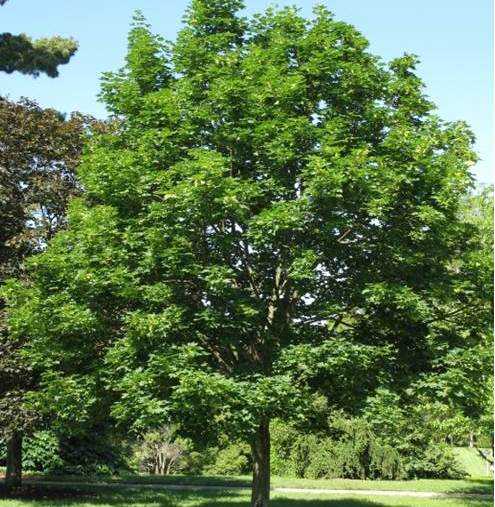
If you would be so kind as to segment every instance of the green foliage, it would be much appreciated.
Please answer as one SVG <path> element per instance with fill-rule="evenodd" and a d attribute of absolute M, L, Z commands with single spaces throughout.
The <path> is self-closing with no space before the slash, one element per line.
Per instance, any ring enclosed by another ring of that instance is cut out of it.
<path fill-rule="evenodd" d="M 90 125 L 97 125 L 93 119 L 76 113 L 67 119 L 54 110 L 40 108 L 35 102 L 24 99 L 18 102 L 0 100 L 0 140 L 2 147 L 0 154 L 0 253 L 0 284 L 3 285 L 6 279 L 13 276 L 27 279 L 24 261 L 27 256 L 43 249 L 50 237 L 65 224 L 65 213 L 68 200 L 80 190 L 74 177 L 81 153 L 83 137 Z M 32 362 L 23 360 L 19 352 L 28 339 L 26 335 L 14 337 L 9 332 L 6 321 L 4 300 L 0 296 L 0 420 L 0 438 L 5 437 L 15 431 L 20 432 L 31 429 L 38 419 L 38 414 L 26 408 L 23 402 L 24 393 L 36 384 L 36 375 Z"/>
<path fill-rule="evenodd" d="M 447 478 L 458 479 L 464 477 L 466 473 L 457 462 L 453 449 L 445 444 L 429 444 L 422 452 L 408 460 L 405 465 L 406 472 L 409 477 L 420 478 L 426 478 L 443 479 Z"/>
<path fill-rule="evenodd" d="M 385 404 L 381 407 L 381 415 L 390 419 L 380 419 L 375 397 L 363 417 L 349 417 L 342 413 L 334 413 L 328 420 L 328 425 L 324 431 L 310 432 L 307 427 L 301 428 L 277 420 L 272 423 L 272 454 L 271 461 L 273 475 L 314 479 L 330 479 L 334 478 L 395 480 L 403 478 L 411 479 L 424 478 L 460 478 L 466 474 L 457 462 L 453 448 L 447 445 L 420 417 L 428 408 L 423 406 L 418 412 L 402 410 L 397 406 Z M 381 398 L 384 402 L 388 397 L 382 393 Z"/>
<path fill-rule="evenodd" d="M 0 33 L 0 71 L 11 73 L 15 71 L 37 77 L 40 73 L 44 73 L 50 77 L 58 77 L 58 66 L 68 63 L 77 50 L 78 46 L 77 42 L 70 38 L 64 38 L 57 36 L 49 38 L 43 38 L 33 41 L 30 37 L 25 34 L 14 35 L 8 32 Z M 5 4 L 6 0 L 0 2 L 0 6 Z"/>
<path fill-rule="evenodd" d="M 58 66 L 68 63 L 77 50 L 78 46 L 77 42 L 72 39 L 59 37 L 43 38 L 34 41 L 29 37 L 24 34 L 14 35 L 8 32 L 0 33 L 0 71 L 11 73 L 15 71 L 36 77 L 43 73 L 52 78 L 59 76 Z"/>
<path fill-rule="evenodd" d="M 59 474 L 90 475 L 114 475 L 127 469 L 126 460 L 126 455 L 127 451 L 122 441 L 117 437 L 112 437 L 100 431 L 94 430 L 88 433 L 75 436 L 64 436 L 60 437 L 60 457 L 61 461 L 60 466 L 50 470 L 51 473 Z"/>
<path fill-rule="evenodd" d="M 133 470 L 158 475 L 178 474 L 211 475 L 243 475 L 249 473 L 251 466 L 251 452 L 250 447 L 246 442 L 240 441 L 233 442 L 224 435 L 220 435 L 218 441 L 212 442 L 208 445 L 204 442 L 197 444 L 178 435 L 174 427 L 162 427 L 150 431 L 138 438 L 132 446 L 133 450 L 132 457 L 128 463 Z"/>
<path fill-rule="evenodd" d="M 395 449 L 400 454 L 401 468 L 402 475 L 409 478 L 460 478 L 465 474 L 456 461 L 452 447 L 447 445 L 466 437 L 473 423 L 456 408 L 431 399 L 419 398 L 413 398 L 410 405 L 400 401 L 398 396 L 386 390 L 379 390 L 376 395 L 368 400 L 364 415 L 370 427 L 382 440 Z"/>
<path fill-rule="evenodd" d="M 23 470 L 30 472 L 34 471 L 58 475 L 113 475 L 129 469 L 127 464 L 129 452 L 127 443 L 120 438 L 112 437 L 94 429 L 89 433 L 76 436 L 60 435 L 48 430 L 37 431 L 28 436 L 24 437 L 22 461 Z M 0 446 L 0 463 L 5 462 L 5 448 Z"/>
<path fill-rule="evenodd" d="M 48 431 L 35 432 L 32 436 L 25 438 L 23 443 L 24 447 L 22 466 L 24 470 L 33 471 L 41 471 L 48 472 L 53 471 L 62 467 L 62 461 L 60 454 L 59 440 L 54 434 Z"/>
<path fill-rule="evenodd" d="M 461 214 L 462 202 L 472 185 L 473 135 L 463 122 L 447 123 L 437 117 L 414 70 L 418 60 L 409 54 L 386 64 L 368 51 L 366 39 L 351 26 L 338 21 L 321 5 L 312 20 L 303 19 L 294 8 L 271 9 L 249 21 L 239 16 L 240 0 L 193 0 L 175 44 L 165 44 L 138 15 L 131 30 L 125 68 L 104 76 L 101 97 L 117 117 L 118 127 L 89 141 L 79 175 L 86 193 L 71 205 L 68 230 L 53 237 L 47 250 L 28 263 L 33 286 L 11 283 L 5 293 L 10 305 L 10 326 L 14 336 L 33 336 L 24 353 L 40 370 L 40 391 L 31 395 L 32 404 L 70 424 L 109 417 L 139 433 L 174 420 L 182 434 L 203 440 L 223 434 L 255 443 L 254 435 L 271 419 L 281 417 L 302 421 L 311 413 L 315 394 L 325 398 L 328 408 L 357 413 L 380 384 L 393 392 L 430 393 L 454 399 L 460 378 L 450 366 L 472 360 L 489 327 L 486 274 L 475 261 L 478 242 L 477 229 Z M 375 474 L 368 461 L 375 455 L 378 469 L 393 470 L 393 453 L 359 426 L 331 438 L 350 456 L 340 467 L 345 475 Z M 310 437 L 296 450 L 302 462 L 313 442 Z M 351 445 L 351 433 L 361 437 Z M 69 407 L 79 406 L 77 418 Z"/>
<path fill-rule="evenodd" d="M 335 433 L 334 438 L 336 442 L 335 453 L 340 457 L 341 477 L 348 478 L 396 479 L 401 476 L 400 457 L 397 451 L 376 434 L 372 432 L 370 425 L 364 418 L 349 418 L 341 414 L 334 414 L 329 421 L 330 430 Z"/>
<path fill-rule="evenodd" d="M 430 339 L 435 346 L 431 348 L 433 369 L 428 374 L 423 374 L 413 387 L 414 391 L 421 394 L 424 400 L 435 400 L 451 412 L 460 411 L 460 416 L 471 421 L 471 430 L 477 431 L 483 425 L 486 436 L 493 432 L 493 329 L 491 317 L 493 313 L 493 188 L 485 185 L 462 200 L 459 213 L 470 232 L 470 243 L 473 248 L 468 248 L 458 253 L 452 261 L 451 269 L 457 272 L 455 284 L 456 298 L 445 301 L 442 306 L 447 319 L 431 322 Z M 451 344 L 447 348 L 445 338 Z M 466 311 L 470 307 L 474 311 Z"/>
<path fill-rule="evenodd" d="M 251 453 L 250 446 L 244 442 L 236 442 L 219 449 L 215 448 L 214 458 L 213 462 L 205 465 L 202 471 L 208 475 L 232 475 L 236 476 L 248 474 L 251 469 Z"/>
<path fill-rule="evenodd" d="M 274 421 L 272 428 L 272 473 L 276 475 L 298 477 L 313 479 L 349 478 L 356 479 L 397 479 L 402 477 L 400 454 L 396 450 L 374 434 L 365 420 L 358 418 L 346 418 L 341 414 L 331 417 L 326 433 L 313 433 L 299 430 L 294 427 L 280 421 Z"/>
<path fill-rule="evenodd" d="M 22 466 L 23 470 L 32 471 L 50 472 L 54 470 L 59 469 L 62 465 L 62 461 L 60 455 L 60 450 L 59 439 L 52 432 L 44 430 L 36 432 L 25 438 L 23 443 L 24 449 L 22 457 Z M 0 463 L 4 463 L 6 458 L 5 449 L 0 441 Z"/>

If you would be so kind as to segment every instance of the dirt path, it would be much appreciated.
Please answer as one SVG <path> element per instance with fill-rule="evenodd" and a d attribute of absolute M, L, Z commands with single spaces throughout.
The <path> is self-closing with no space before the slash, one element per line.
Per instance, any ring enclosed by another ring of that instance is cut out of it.
<path fill-rule="evenodd" d="M 291 493 L 329 495 L 382 496 L 411 497 L 436 498 L 459 498 L 490 499 L 494 497 L 490 494 L 474 493 L 450 493 L 395 490 L 367 490 L 323 489 L 279 487 L 275 487 L 271 490 L 278 493 Z M 75 487 L 80 486 L 100 488 L 103 487 L 120 488 L 143 489 L 168 490 L 189 491 L 233 491 L 248 490 L 248 487 L 240 486 L 196 485 L 162 484 L 118 483 L 105 483 L 57 481 L 40 481 L 27 479 L 23 482 L 26 484 L 40 486 L 46 485 L 51 486 L 68 486 Z"/>

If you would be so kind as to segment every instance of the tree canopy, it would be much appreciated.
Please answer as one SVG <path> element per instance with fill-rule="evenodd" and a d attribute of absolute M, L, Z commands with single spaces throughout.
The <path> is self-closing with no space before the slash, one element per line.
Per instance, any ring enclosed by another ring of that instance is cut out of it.
<path fill-rule="evenodd" d="M 25 34 L 21 34 L 15 35 L 9 32 L 0 33 L 0 71 L 11 73 L 15 71 L 37 77 L 40 73 L 44 73 L 50 77 L 58 77 L 58 66 L 68 63 L 77 50 L 78 46 L 77 42 L 70 38 L 65 38 L 58 36 L 33 40 Z M 3 6 L 8 0 L 0 0 L 0 6 Z"/>
<path fill-rule="evenodd" d="M 25 99 L 16 102 L 0 99 L 0 214 L 0 284 L 12 277 L 25 280 L 27 276 L 24 263 L 27 256 L 42 250 L 51 236 L 63 226 L 68 199 L 80 191 L 75 178 L 75 172 L 80 157 L 84 132 L 92 119 L 76 113 L 68 119 L 56 111 L 39 107 L 36 103 Z M 23 398 L 26 391 L 35 385 L 36 374 L 30 364 L 19 356 L 19 351 L 28 338 L 24 336 L 12 337 L 6 326 L 5 301 L 0 297 L 0 418 L 2 422 L 0 429 L 0 440 L 12 442 L 14 435 L 20 436 L 24 431 L 33 426 L 37 413 L 25 408 Z M 11 469 L 9 465 L 7 472 L 8 480 Z"/>
<path fill-rule="evenodd" d="M 69 206 L 68 228 L 51 239 L 47 251 L 29 260 L 30 286 L 11 282 L 4 291 L 10 302 L 10 327 L 15 336 L 31 336 L 25 352 L 41 374 L 41 389 L 30 397 L 34 406 L 57 415 L 66 424 L 81 424 L 107 414 L 136 431 L 174 421 L 184 434 L 206 437 L 218 430 L 248 439 L 253 449 L 253 507 L 266 507 L 269 496 L 269 422 L 274 417 L 304 418 L 316 392 L 325 395 L 331 408 L 354 410 L 378 385 L 401 391 L 434 369 L 453 344 L 476 347 L 487 327 L 473 326 L 466 335 L 448 324 L 452 315 L 475 318 L 479 284 L 485 281 L 459 266 L 460 253 L 476 251 L 475 228 L 461 218 L 460 205 L 472 185 L 473 135 L 463 122 L 444 122 L 436 115 L 414 70 L 418 59 L 407 54 L 387 64 L 368 51 L 368 42 L 355 28 L 334 18 L 322 5 L 315 8 L 313 19 L 303 19 L 294 8 L 271 9 L 249 20 L 239 16 L 241 0 L 193 0 L 175 44 L 153 35 L 141 15 L 136 15 L 124 68 L 103 78 L 101 97 L 120 122 L 117 131 L 96 136 L 88 144 L 79 175 L 85 192 Z"/>

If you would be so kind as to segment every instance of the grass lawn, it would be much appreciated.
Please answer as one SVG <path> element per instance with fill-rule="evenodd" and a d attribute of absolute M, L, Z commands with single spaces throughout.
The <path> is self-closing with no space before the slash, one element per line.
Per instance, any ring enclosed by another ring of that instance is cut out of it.
<path fill-rule="evenodd" d="M 19 498 L 15 499 L 0 499 L 0 507 L 182 507 L 249 507 L 249 496 L 247 492 L 194 492 L 135 490 L 88 488 L 81 486 L 78 490 L 78 496 L 68 496 L 68 490 L 47 488 L 31 492 L 31 496 L 35 493 L 36 499 Z M 271 507 L 485 507 L 492 506 L 493 502 L 489 500 L 467 499 L 394 498 L 384 497 L 328 496 L 304 495 L 274 493 Z"/>
<path fill-rule="evenodd" d="M 440 480 L 426 479 L 403 481 L 373 481 L 338 479 L 326 480 L 317 480 L 280 477 L 272 477 L 272 487 L 312 488 L 321 489 L 378 490 L 402 490 L 453 493 L 476 493 L 491 494 L 493 490 L 493 481 L 487 477 L 472 478 L 464 480 Z M 230 477 L 220 476 L 200 476 L 182 475 L 160 476 L 138 475 L 127 475 L 114 479 L 70 476 L 60 477 L 39 477 L 40 480 L 91 482 L 123 482 L 141 484 L 178 484 L 226 486 L 244 486 L 249 489 L 251 482 L 251 477 L 247 476 Z"/>
<path fill-rule="evenodd" d="M 490 476 L 491 473 L 488 467 L 488 461 L 482 457 L 477 448 L 461 447 L 455 447 L 454 452 L 457 460 L 463 469 L 471 476 Z"/>

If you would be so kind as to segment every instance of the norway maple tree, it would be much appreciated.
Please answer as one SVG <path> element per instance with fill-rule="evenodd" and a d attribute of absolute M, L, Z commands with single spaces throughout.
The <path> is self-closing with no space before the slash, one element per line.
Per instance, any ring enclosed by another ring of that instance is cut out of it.
<path fill-rule="evenodd" d="M 97 136 L 89 142 L 79 175 L 85 194 L 71 204 L 68 229 L 54 236 L 46 252 L 30 260 L 31 286 L 11 283 L 5 292 L 11 304 L 11 332 L 32 337 L 25 352 L 41 374 L 41 388 L 31 402 L 56 413 L 65 424 L 82 423 L 110 409 L 112 417 L 138 431 L 170 420 L 198 438 L 219 430 L 249 440 L 253 451 L 252 506 L 265 507 L 269 499 L 269 424 L 272 417 L 302 417 L 314 391 L 324 391 L 332 408 L 354 405 L 377 383 L 404 386 L 429 369 L 441 343 L 453 338 L 437 330 L 432 341 L 431 324 L 448 318 L 453 298 L 468 298 L 474 282 L 466 283 L 454 260 L 470 244 L 471 230 L 459 217 L 459 202 L 473 181 L 468 170 L 476 158 L 471 149 L 473 137 L 464 123 L 445 123 L 437 117 L 414 70 L 416 58 L 408 54 L 386 64 L 368 52 L 368 41 L 350 25 L 337 20 L 321 5 L 309 21 L 292 9 L 269 10 L 249 20 L 239 16 L 242 0 L 193 0 L 175 44 L 169 44 L 153 34 L 138 15 L 129 37 L 129 48 L 124 69 L 104 76 L 101 98 L 121 122 L 116 132 Z"/>

